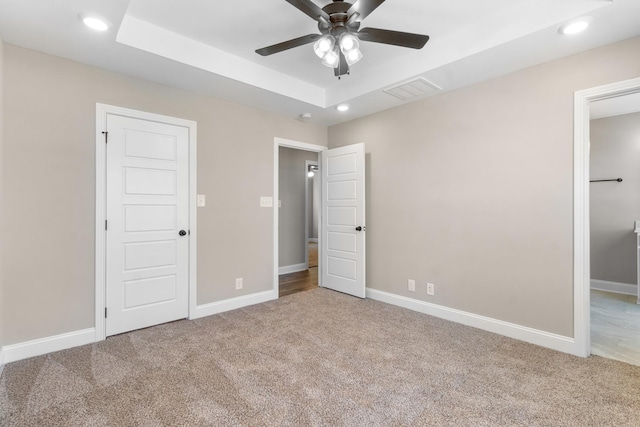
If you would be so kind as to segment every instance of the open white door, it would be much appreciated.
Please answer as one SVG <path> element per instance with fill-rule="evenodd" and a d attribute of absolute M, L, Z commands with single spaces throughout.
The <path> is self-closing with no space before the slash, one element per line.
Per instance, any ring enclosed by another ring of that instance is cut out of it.
<path fill-rule="evenodd" d="M 322 177 L 322 228 L 321 260 L 322 269 L 321 286 L 358 297 L 364 298 L 366 293 L 365 270 L 365 170 L 364 143 L 323 151 L 321 167 Z"/>
<path fill-rule="evenodd" d="M 189 256 L 189 157 L 189 132 L 187 127 L 116 115 L 108 113 L 106 122 L 108 134 L 107 154 L 106 251 L 106 336 L 184 318 L 188 316 Z"/>

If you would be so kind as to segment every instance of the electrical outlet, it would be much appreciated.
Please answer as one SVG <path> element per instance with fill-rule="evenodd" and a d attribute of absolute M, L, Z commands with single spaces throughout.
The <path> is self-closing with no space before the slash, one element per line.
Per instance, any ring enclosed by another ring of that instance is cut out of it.
<path fill-rule="evenodd" d="M 236 278 L 235 281 L 235 286 L 236 290 L 239 290 L 243 288 L 243 278 Z"/>
<path fill-rule="evenodd" d="M 432 283 L 427 283 L 427 294 L 432 296 L 434 295 L 435 285 Z"/>
<path fill-rule="evenodd" d="M 408 290 L 414 292 L 415 292 L 415 284 L 416 286 L 415 280 L 411 279 L 408 279 Z"/>

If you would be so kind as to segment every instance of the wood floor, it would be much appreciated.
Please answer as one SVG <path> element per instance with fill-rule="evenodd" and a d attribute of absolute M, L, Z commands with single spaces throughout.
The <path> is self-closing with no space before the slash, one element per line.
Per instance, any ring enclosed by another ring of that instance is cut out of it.
<path fill-rule="evenodd" d="M 303 271 L 281 275 L 279 277 L 279 296 L 281 297 L 295 293 L 313 289 L 318 287 L 318 267 L 314 267 Z"/>
<path fill-rule="evenodd" d="M 592 354 L 633 364 L 640 365 L 640 305 L 636 304 L 636 296 L 624 295 L 601 291 L 591 290 L 591 350 Z"/>
<path fill-rule="evenodd" d="M 279 278 L 279 296 L 281 297 L 295 293 L 313 289 L 318 287 L 318 256 L 317 243 L 309 243 L 309 247 L 308 251 L 309 257 L 308 261 L 309 269 L 303 271 L 280 275 Z"/>

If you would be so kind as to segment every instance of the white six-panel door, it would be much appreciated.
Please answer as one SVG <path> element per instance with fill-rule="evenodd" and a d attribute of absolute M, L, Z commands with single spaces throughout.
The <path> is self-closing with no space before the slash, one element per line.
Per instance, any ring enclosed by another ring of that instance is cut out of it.
<path fill-rule="evenodd" d="M 322 236 L 321 243 L 322 286 L 359 297 L 364 298 L 366 293 L 365 266 L 365 171 L 364 144 L 360 143 L 348 146 L 322 151 Z"/>
<path fill-rule="evenodd" d="M 189 168 L 189 152 L 188 129 L 180 126 L 108 114 L 107 119 L 108 141 L 107 145 L 106 234 L 106 336 L 188 317 L 189 269 Z"/>

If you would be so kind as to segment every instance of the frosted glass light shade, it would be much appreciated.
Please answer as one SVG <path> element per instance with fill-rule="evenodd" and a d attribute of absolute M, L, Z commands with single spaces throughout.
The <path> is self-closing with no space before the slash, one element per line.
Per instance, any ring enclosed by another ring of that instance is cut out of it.
<path fill-rule="evenodd" d="M 364 57 L 363 56 L 363 55 L 359 49 L 353 49 L 351 50 L 345 54 L 345 58 L 348 65 L 350 66 L 354 64 Z"/>
<path fill-rule="evenodd" d="M 340 38 L 339 43 L 341 51 L 346 55 L 350 51 L 355 49 L 355 50 L 359 49 L 359 41 L 357 37 L 349 33 L 343 33 Z"/>
<path fill-rule="evenodd" d="M 340 60 L 339 53 L 339 52 L 336 46 L 335 48 L 327 53 L 324 57 L 322 63 L 324 65 L 331 68 L 334 68 L 338 66 Z"/>
<path fill-rule="evenodd" d="M 324 58 L 328 52 L 329 52 L 334 48 L 335 44 L 335 38 L 330 35 L 325 35 L 316 42 L 313 47 L 316 54 L 319 58 Z"/>

